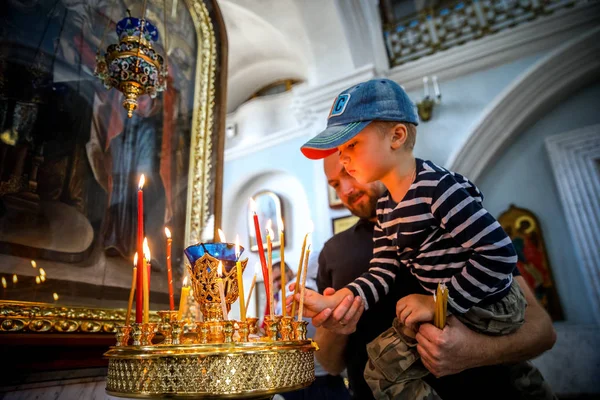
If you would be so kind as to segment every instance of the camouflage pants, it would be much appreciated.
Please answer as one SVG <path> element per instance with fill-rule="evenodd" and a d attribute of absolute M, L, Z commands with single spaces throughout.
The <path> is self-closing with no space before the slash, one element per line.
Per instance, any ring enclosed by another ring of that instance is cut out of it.
<path fill-rule="evenodd" d="M 394 318 L 393 326 L 367 345 L 369 360 L 365 368 L 364 376 L 376 399 L 407 399 L 428 400 L 441 399 L 435 390 L 422 380 L 429 372 L 422 364 L 416 347 L 417 343 L 415 339 L 402 334 L 402 324 Z M 490 335 L 504 335 L 516 330 L 524 323 L 524 311 L 527 305 L 525 298 L 517 283 L 513 283 L 510 292 L 500 301 L 485 307 L 474 307 L 467 313 L 457 317 L 473 330 Z M 537 400 L 550 400 L 556 398 L 541 374 L 531 363 L 523 362 L 510 366 L 510 380 L 514 388 L 520 395 L 520 399 Z"/>

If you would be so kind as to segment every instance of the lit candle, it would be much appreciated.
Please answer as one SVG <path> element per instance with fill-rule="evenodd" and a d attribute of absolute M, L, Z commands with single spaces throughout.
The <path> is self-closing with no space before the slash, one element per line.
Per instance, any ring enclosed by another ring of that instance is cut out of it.
<path fill-rule="evenodd" d="M 226 238 L 224 232 L 220 229 L 218 229 L 218 234 L 221 242 L 223 243 L 227 243 L 226 240 Z"/>
<path fill-rule="evenodd" d="M 437 98 L 441 97 L 441 94 L 438 83 L 438 79 L 437 76 L 433 76 L 432 79 L 434 91 L 434 96 Z"/>
<path fill-rule="evenodd" d="M 31 260 L 31 264 L 33 268 L 37 268 L 37 264 L 35 260 Z"/>
<path fill-rule="evenodd" d="M 167 238 L 166 258 L 167 262 L 168 285 L 169 293 L 169 298 L 170 310 L 173 312 L 174 308 L 173 287 L 172 274 L 171 253 L 172 245 L 171 231 L 165 226 L 165 234 Z"/>
<path fill-rule="evenodd" d="M 261 264 L 262 270 L 263 279 L 266 283 L 268 279 L 268 270 L 265 258 L 260 227 L 257 214 L 256 213 L 256 204 L 254 200 L 250 197 L 250 207 L 253 212 L 253 220 L 254 224 L 259 256 Z M 268 298 L 270 294 L 268 285 L 265 284 L 265 288 L 267 297 Z M 269 303 L 267 303 L 267 313 L 270 313 L 269 307 Z"/>
<path fill-rule="evenodd" d="M 252 296 L 253 292 L 256 282 L 257 275 L 259 271 L 259 265 L 257 262 L 255 265 L 255 271 L 250 287 L 250 291 L 249 289 L 247 300 L 245 304 L 246 304 L 246 309 L 245 311 L 247 315 L 248 304 L 249 305 L 250 304 L 250 300 Z"/>
<path fill-rule="evenodd" d="M 182 287 L 181 290 L 180 300 L 178 312 L 178 319 L 180 322 L 183 318 L 183 317 L 187 311 L 187 302 L 189 295 L 190 292 L 190 288 L 191 287 L 187 286 L 187 276 L 186 276 L 183 281 Z"/>
<path fill-rule="evenodd" d="M 296 282 L 294 290 L 294 300 L 292 306 L 292 311 L 291 316 L 293 317 L 296 313 L 296 309 L 297 303 L 295 299 L 295 294 L 299 293 L 300 285 L 300 281 L 302 277 L 302 269 L 306 246 L 309 235 L 313 230 L 314 228 L 312 221 L 309 221 L 309 228 L 304 238 L 301 251 L 296 277 Z"/>
<path fill-rule="evenodd" d="M 148 239 L 144 238 L 143 243 L 143 261 L 142 265 L 143 271 L 143 321 L 146 325 L 149 321 L 149 270 L 148 263 L 151 258 L 150 250 L 148 246 L 147 240 Z"/>
<path fill-rule="evenodd" d="M 136 248 L 139 255 L 144 255 L 143 248 L 144 229 L 143 210 L 143 188 L 145 181 L 145 176 L 142 174 L 139 180 L 137 198 L 137 244 Z M 144 294 L 143 289 L 143 282 L 147 279 L 144 279 L 144 257 L 139 257 L 138 260 L 137 270 L 138 276 L 137 275 L 136 316 L 136 323 L 142 323 L 143 309 L 143 298 Z"/>
<path fill-rule="evenodd" d="M 426 75 L 424 78 L 423 76 L 424 93 L 424 97 L 427 98 L 429 97 L 429 93 L 428 78 Z"/>
<path fill-rule="evenodd" d="M 6 296 L 7 282 L 5 277 L 3 277 L 1 278 L 3 290 L 3 297 L 5 298 Z"/>
<path fill-rule="evenodd" d="M 12 280 L 13 282 L 13 288 L 18 282 L 18 278 L 16 274 L 13 274 Z"/>
<path fill-rule="evenodd" d="M 286 296 L 286 283 L 287 285 L 286 276 L 286 272 L 284 252 L 284 226 L 282 218 L 279 218 L 278 222 L 279 228 L 280 252 L 280 266 L 281 275 L 282 307 L 282 316 L 286 318 L 286 308 L 285 304 Z"/>
<path fill-rule="evenodd" d="M 222 278 L 223 272 L 223 268 L 222 263 L 223 262 L 219 261 L 217 272 L 217 282 L 222 310 L 223 316 L 223 320 L 228 320 L 227 315 L 227 310 L 225 301 L 225 297 L 223 283 Z"/>
<path fill-rule="evenodd" d="M 41 282 L 45 282 L 46 278 L 46 276 L 44 275 L 40 275 L 39 277 Z"/>
<path fill-rule="evenodd" d="M 58 301 L 59 297 L 59 295 L 55 292 L 54 291 L 53 296 L 54 302 Z"/>
<path fill-rule="evenodd" d="M 272 319 L 274 315 L 274 303 L 273 282 L 272 259 L 272 242 L 273 232 L 271 228 L 272 223 L 270 218 L 267 223 L 267 234 L 266 238 L 267 242 L 267 254 L 268 276 L 268 288 L 267 292 L 269 295 L 268 299 L 269 303 L 269 313 Z"/>
<path fill-rule="evenodd" d="M 243 277 L 243 272 L 241 262 L 239 259 L 240 255 L 239 237 L 240 236 L 236 235 L 235 249 L 236 253 L 236 268 L 238 285 L 240 314 L 241 319 L 243 322 L 246 321 L 245 300 L 244 294 Z"/>
<path fill-rule="evenodd" d="M 40 284 L 41 283 L 40 276 L 36 276 L 35 278 L 36 284 Z"/>
<path fill-rule="evenodd" d="M 305 257 L 304 261 L 304 265 L 302 277 L 300 300 L 298 315 L 298 321 L 302 321 L 303 312 L 303 308 L 305 289 L 306 279 L 307 273 L 308 263 L 310 252 L 310 243 L 309 243 L 307 248 Z"/>
<path fill-rule="evenodd" d="M 133 273 L 128 304 L 126 315 L 125 324 L 127 327 L 130 323 L 130 318 L 135 290 L 136 289 L 137 273 L 138 253 L 136 252 L 134 256 L 133 263 Z"/>

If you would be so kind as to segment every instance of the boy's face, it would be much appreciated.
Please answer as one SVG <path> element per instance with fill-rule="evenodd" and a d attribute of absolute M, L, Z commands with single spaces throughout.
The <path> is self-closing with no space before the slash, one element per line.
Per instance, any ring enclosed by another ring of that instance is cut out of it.
<path fill-rule="evenodd" d="M 392 150 L 389 144 L 389 134 L 380 132 L 374 124 L 369 124 L 358 134 L 353 138 L 344 144 L 338 147 L 340 161 L 345 168 L 349 175 L 355 178 L 359 183 L 364 184 L 376 181 L 382 179 L 389 171 L 392 166 L 394 160 Z"/>

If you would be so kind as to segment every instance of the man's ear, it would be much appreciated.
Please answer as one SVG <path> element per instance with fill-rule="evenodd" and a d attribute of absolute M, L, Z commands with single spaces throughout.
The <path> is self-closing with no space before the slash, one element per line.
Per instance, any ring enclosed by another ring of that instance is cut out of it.
<path fill-rule="evenodd" d="M 391 138 L 391 148 L 395 150 L 402 147 L 406 141 L 407 137 L 407 127 L 403 124 L 399 123 L 394 126 L 392 131 Z"/>

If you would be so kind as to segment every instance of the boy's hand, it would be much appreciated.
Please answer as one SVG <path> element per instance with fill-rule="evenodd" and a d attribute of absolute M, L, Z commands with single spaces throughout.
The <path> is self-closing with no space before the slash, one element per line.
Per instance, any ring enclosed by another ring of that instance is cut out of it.
<path fill-rule="evenodd" d="M 397 302 L 396 309 L 397 317 L 402 324 L 407 326 L 416 331 L 418 323 L 427 322 L 431 322 L 434 318 L 435 303 L 432 295 L 427 295 L 413 294 L 402 298 Z"/>

